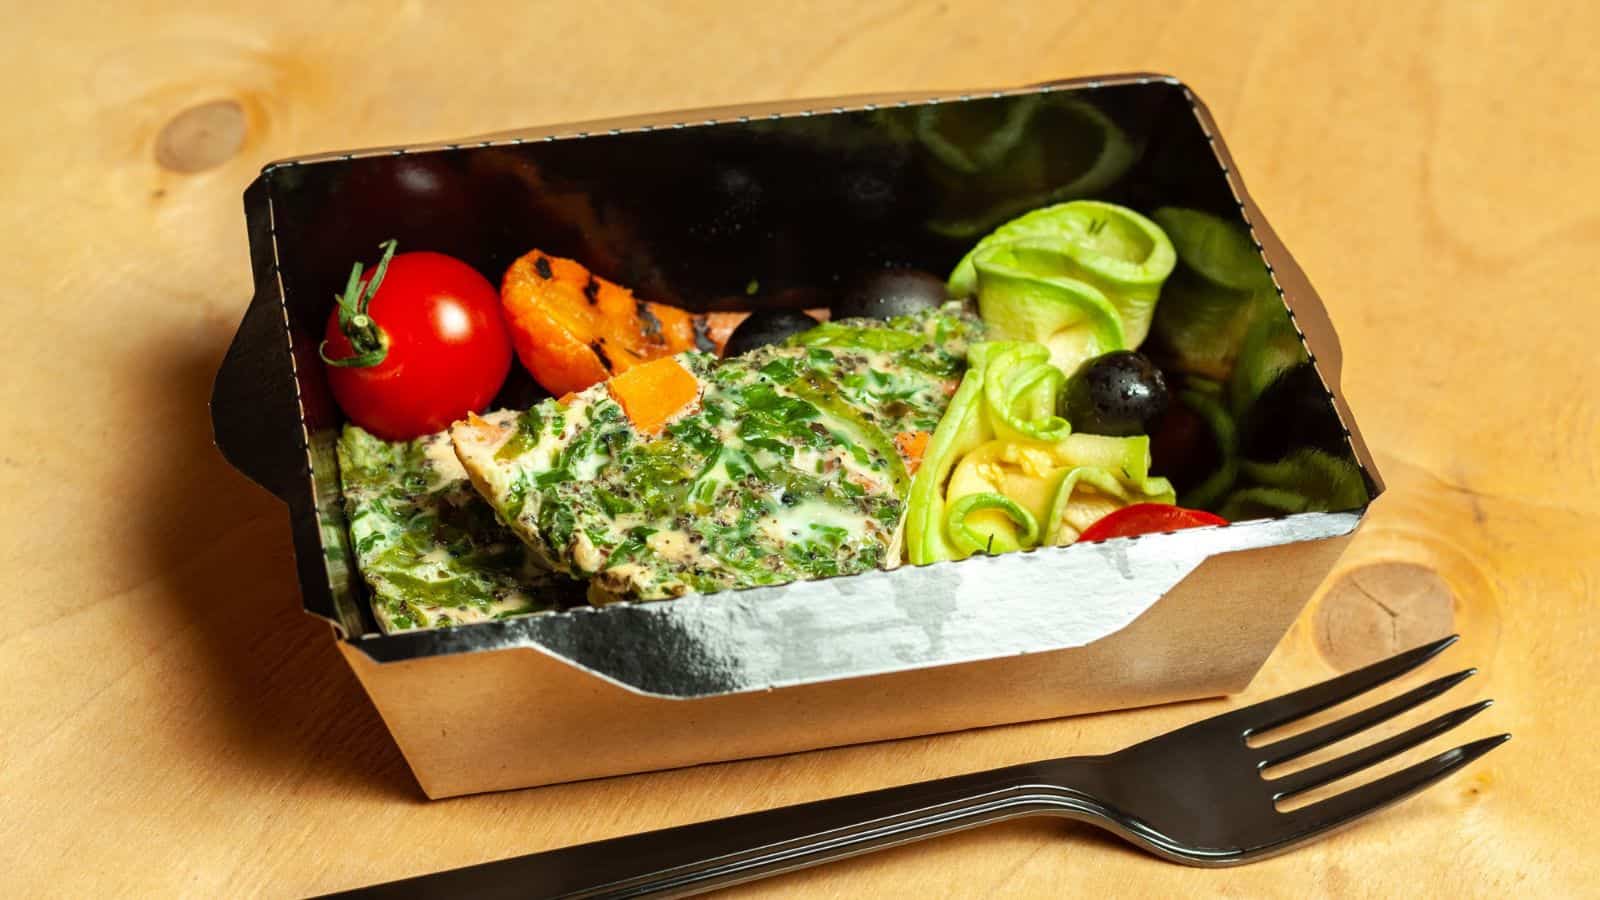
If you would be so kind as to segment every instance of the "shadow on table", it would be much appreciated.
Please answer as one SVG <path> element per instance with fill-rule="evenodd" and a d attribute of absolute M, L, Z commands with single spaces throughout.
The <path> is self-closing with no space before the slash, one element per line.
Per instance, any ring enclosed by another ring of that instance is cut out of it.
<path fill-rule="evenodd" d="M 207 405 L 214 375 L 233 325 L 220 323 L 201 341 L 190 331 L 183 340 L 151 348 L 148 395 L 152 408 L 177 411 L 164 417 L 172 432 L 163 443 L 170 455 L 147 466 L 136 507 L 145 521 L 131 523 L 128 531 L 157 565 L 168 585 L 154 594 L 174 607 L 151 612 L 173 620 L 175 632 L 193 643 L 192 657 L 209 703 L 206 720 L 220 757 L 245 757 L 254 765 L 280 772 L 306 793 L 332 789 L 420 801 L 422 796 L 383 723 L 330 638 L 329 627 L 301 610 L 287 519 L 283 504 L 227 465 L 213 445 Z"/>

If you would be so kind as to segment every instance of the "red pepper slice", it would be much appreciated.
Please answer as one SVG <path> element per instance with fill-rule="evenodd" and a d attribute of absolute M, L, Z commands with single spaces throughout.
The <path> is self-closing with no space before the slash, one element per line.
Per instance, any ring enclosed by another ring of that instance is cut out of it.
<path fill-rule="evenodd" d="M 1205 526 L 1228 525 L 1228 521 L 1209 512 L 1156 503 L 1142 503 L 1121 508 L 1097 520 L 1079 536 L 1078 542 L 1093 542 L 1112 538 L 1164 532 Z"/>

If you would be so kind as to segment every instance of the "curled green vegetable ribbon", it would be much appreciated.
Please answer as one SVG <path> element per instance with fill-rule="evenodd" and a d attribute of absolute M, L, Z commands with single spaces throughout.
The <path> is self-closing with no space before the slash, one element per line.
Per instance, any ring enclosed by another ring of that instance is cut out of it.
<path fill-rule="evenodd" d="M 1004 495 L 993 492 L 981 492 L 963 496 L 951 504 L 947 513 L 945 525 L 953 545 L 962 556 L 980 552 L 995 554 L 1033 547 L 1038 543 L 1039 525 L 1032 513 Z M 967 525 L 966 519 L 971 513 L 990 509 L 1003 511 L 1022 531 L 1015 539 L 999 533 L 980 534 Z"/>
<path fill-rule="evenodd" d="M 1163 478 L 1146 476 L 1118 478 L 1109 468 L 1093 466 L 1079 466 L 1066 470 L 1052 502 L 1044 542 L 1051 545 L 1069 543 L 1090 524 L 1104 514 L 1118 508 L 1136 503 L 1174 503 L 1176 498 L 1169 482 Z M 1092 488 L 1104 498 L 1102 505 L 1109 504 L 1110 508 L 1088 510 L 1089 502 L 1078 493 L 1085 486 Z M 1068 528 L 1073 529 L 1070 535 L 1065 533 Z"/>
<path fill-rule="evenodd" d="M 994 336 L 1038 343 L 1046 347 L 1051 360 L 1065 374 L 1076 370 L 1083 361 L 1130 345 L 1118 311 L 1096 287 L 1077 279 L 1044 274 L 1049 268 L 1039 262 L 1050 258 L 1049 247 L 1018 242 L 986 249 L 974 259 L 979 310 Z"/>
<path fill-rule="evenodd" d="M 983 374 L 996 344 L 978 341 L 968 348 L 968 370 L 929 441 L 922 463 L 912 481 L 907 503 L 906 540 L 908 558 L 914 565 L 957 558 L 957 553 L 946 535 L 944 488 L 956 464 L 963 456 L 983 443 L 992 433 L 983 401 Z"/>
<path fill-rule="evenodd" d="M 1100 194 L 1121 178 L 1142 154 L 1143 145 L 1092 104 L 1062 93 L 1014 97 L 1003 104 L 932 104 L 908 110 L 886 110 L 877 114 L 887 131 L 917 140 L 930 155 L 930 175 L 940 188 L 930 230 L 950 238 L 977 238 L 999 223 L 1028 210 L 1055 203 Z"/>
<path fill-rule="evenodd" d="M 1279 516 L 1310 511 L 1312 502 L 1304 495 L 1286 489 L 1256 486 L 1243 488 L 1232 493 L 1220 507 L 1219 514 L 1231 521 L 1243 519 Z"/>
<path fill-rule="evenodd" d="M 1371 499 L 1365 481 L 1354 461 L 1311 448 L 1299 448 L 1276 462 L 1264 463 L 1246 461 L 1241 464 L 1241 474 L 1255 485 L 1232 492 L 1218 513 L 1230 519 L 1314 511 L 1340 511 L 1362 507 Z"/>
<path fill-rule="evenodd" d="M 1001 341 L 974 343 L 969 351 L 969 369 L 931 440 L 920 469 L 912 480 L 908 503 L 906 539 L 907 555 L 914 565 L 963 558 L 976 552 L 1003 552 L 1035 545 L 1071 542 L 1091 516 L 1088 505 L 1098 510 L 1092 517 L 1133 502 L 1175 502 L 1169 482 L 1149 476 L 1149 437 L 1115 437 L 1071 433 L 1069 424 L 1053 414 L 1053 397 L 1064 376 L 1048 360 L 1049 350 L 1029 342 Z M 1031 479 L 1036 488 L 1048 488 L 1050 505 L 1032 510 L 998 491 L 979 491 L 955 497 L 948 496 L 952 473 L 974 451 L 994 454 L 994 465 L 1019 466 L 1013 477 Z M 1001 509 L 1024 530 L 1016 540 L 997 534 L 994 541 L 966 523 L 968 515 L 981 509 Z M 990 443 L 997 448 L 979 451 Z M 1008 454 L 1015 445 L 1018 457 Z"/>
<path fill-rule="evenodd" d="M 1258 315 L 1244 335 L 1228 386 L 1231 413 L 1236 417 L 1242 417 L 1255 403 L 1269 386 L 1286 372 L 1309 359 L 1299 332 L 1280 303 L 1274 297 L 1274 308 Z"/>
<path fill-rule="evenodd" d="M 1226 289 L 1243 292 L 1273 290 L 1273 282 L 1259 250 L 1238 218 L 1226 219 L 1197 210 L 1178 207 L 1161 207 L 1150 214 L 1171 240 L 1178 258 L 1206 282 Z"/>
<path fill-rule="evenodd" d="M 337 367 L 362 368 L 378 365 L 386 359 L 390 346 L 389 335 L 369 316 L 368 309 L 379 288 L 397 248 L 397 240 L 391 239 L 380 244 L 383 254 L 365 288 L 361 284 L 363 266 L 358 261 L 353 265 L 344 294 L 336 296 L 340 329 L 349 341 L 354 352 L 350 357 L 333 358 L 328 355 L 326 340 L 319 345 L 319 354 L 326 364 Z"/>
<path fill-rule="evenodd" d="M 1071 431 L 1071 425 L 1066 419 L 1054 414 L 1057 396 L 1066 379 L 1061 371 L 1049 363 L 1049 350 L 1040 344 L 1018 342 L 1006 345 L 994 355 L 986 367 L 984 379 L 984 396 L 996 435 L 1003 439 L 1026 439 L 1050 443 L 1064 439 Z"/>
<path fill-rule="evenodd" d="M 981 138 L 961 142 L 953 141 L 940 130 L 940 120 L 948 114 L 939 104 L 931 104 L 918 109 L 915 116 L 915 131 L 917 136 L 940 163 L 964 175 L 975 175 L 986 169 L 995 167 L 1022 142 L 1042 99 L 1042 94 L 1019 98 L 1008 106 L 1004 119 L 997 125 L 991 126 Z"/>
<path fill-rule="evenodd" d="M 1203 481 L 1187 490 L 1182 499 L 1182 506 L 1197 509 L 1210 509 L 1234 487 L 1239 470 L 1237 429 L 1232 415 L 1218 399 L 1221 389 L 1219 385 L 1192 379 L 1192 387 L 1179 391 L 1176 396 L 1177 401 L 1192 411 L 1205 423 L 1217 448 L 1220 463 Z"/>
<path fill-rule="evenodd" d="M 1155 210 L 1151 216 L 1172 239 L 1181 266 L 1165 287 L 1151 331 L 1166 352 L 1171 370 L 1227 383 L 1232 415 L 1241 416 L 1265 388 L 1283 372 L 1307 357 L 1260 250 L 1243 221 L 1185 208 L 1166 207 Z"/>
<path fill-rule="evenodd" d="M 1050 348 L 1051 360 L 1068 376 L 1085 360 L 1113 350 L 1138 348 L 1148 332 L 1162 286 L 1178 261 L 1171 241 L 1157 224 L 1130 209 L 1097 201 L 1075 201 L 1035 210 L 1004 224 L 984 238 L 955 266 L 946 286 L 953 297 L 976 295 L 982 314 L 996 337 L 1036 341 Z"/>

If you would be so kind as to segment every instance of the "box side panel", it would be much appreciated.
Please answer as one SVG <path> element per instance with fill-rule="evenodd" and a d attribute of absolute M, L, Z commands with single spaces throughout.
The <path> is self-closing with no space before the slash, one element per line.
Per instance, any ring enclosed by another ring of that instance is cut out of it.
<path fill-rule="evenodd" d="M 426 793 L 436 798 L 813 749 L 1226 694 L 1243 688 L 1261 666 L 1347 542 L 1341 538 L 1223 554 L 1210 559 L 1129 627 L 1102 641 L 1080 648 L 878 676 L 695 700 L 670 700 L 640 695 L 599 679 L 538 651 L 513 649 L 378 664 L 343 642 L 340 647 L 372 697 Z"/>

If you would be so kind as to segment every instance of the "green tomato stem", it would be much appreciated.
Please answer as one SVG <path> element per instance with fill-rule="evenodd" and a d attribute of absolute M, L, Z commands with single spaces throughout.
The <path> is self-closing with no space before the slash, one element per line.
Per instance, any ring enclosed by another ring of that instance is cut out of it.
<path fill-rule="evenodd" d="M 397 248 L 397 240 L 391 239 L 380 244 L 383 253 L 364 289 L 361 283 L 363 268 L 359 261 L 353 265 L 344 293 L 336 298 L 341 331 L 349 341 L 353 352 L 351 356 L 339 358 L 329 357 L 326 340 L 319 345 L 319 356 L 330 366 L 346 368 L 364 368 L 379 365 L 386 359 L 390 345 L 389 335 L 368 315 L 369 306 L 376 295 Z"/>

